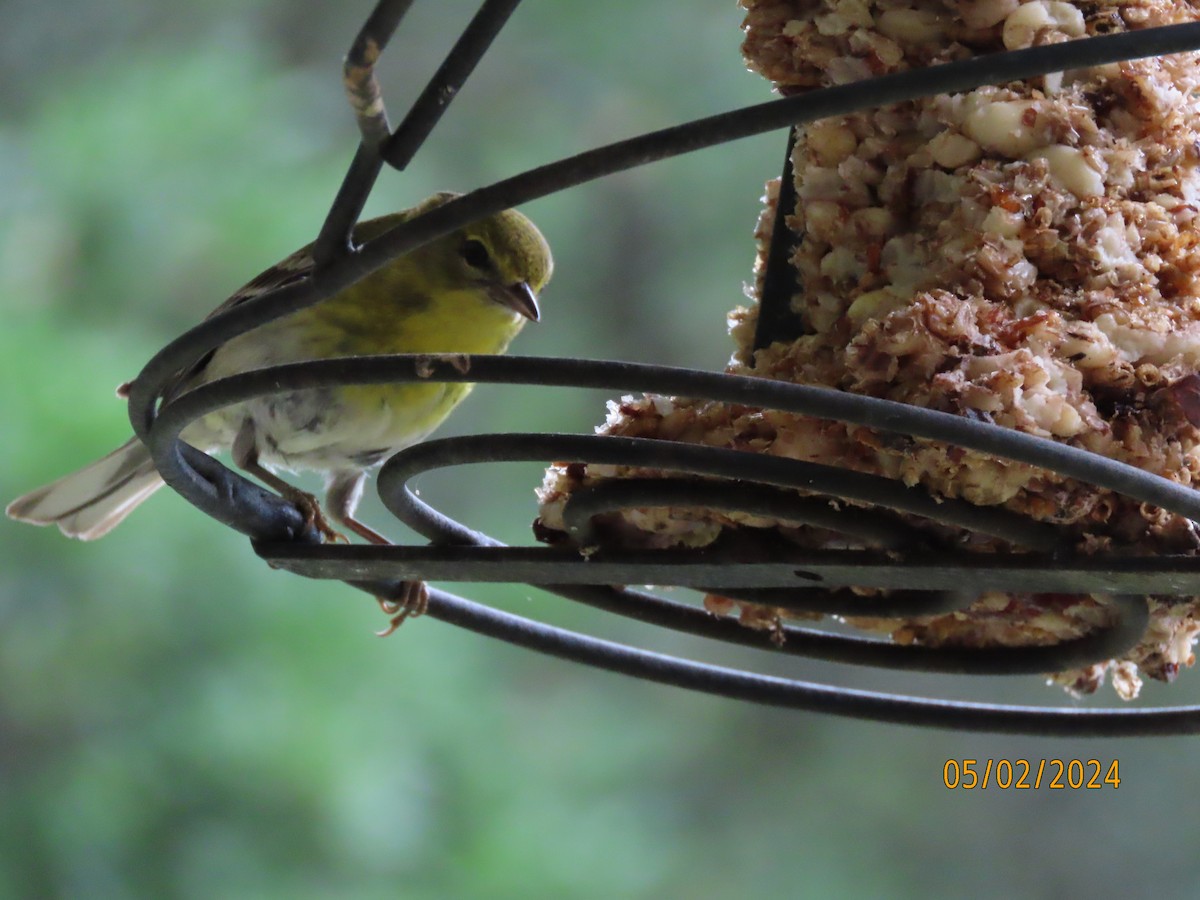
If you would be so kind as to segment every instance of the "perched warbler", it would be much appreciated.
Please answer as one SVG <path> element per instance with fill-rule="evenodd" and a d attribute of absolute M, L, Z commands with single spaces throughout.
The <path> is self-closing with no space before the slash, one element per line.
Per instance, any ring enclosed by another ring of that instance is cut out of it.
<path fill-rule="evenodd" d="M 506 210 L 415 249 L 326 300 L 255 328 L 225 343 L 192 368 L 179 374 L 167 397 L 222 377 L 278 364 L 334 357 L 397 353 L 502 353 L 526 322 L 540 319 L 536 298 L 551 276 L 553 265 L 549 246 L 535 225 L 518 211 Z M 341 537 L 324 518 L 316 498 L 273 475 L 273 469 L 321 471 L 326 475 L 325 510 L 333 520 L 372 543 L 389 543 L 382 535 L 353 518 L 367 473 L 391 454 L 428 436 L 469 392 L 471 384 L 410 383 L 307 389 L 278 393 L 227 407 L 188 425 L 182 439 L 207 452 L 229 448 L 236 464 L 296 503 L 327 538 Z M 38 525 L 56 524 L 66 536 L 88 541 L 105 535 L 163 484 L 149 453 L 136 437 L 98 461 L 9 503 L 7 516 Z M 259 275 L 225 301 L 217 312 L 309 276 L 313 266 L 310 244 Z M 408 210 L 361 223 L 353 230 L 356 242 L 367 241 L 457 195 L 443 192 Z M 419 613 L 425 604 L 425 586 L 413 582 L 399 601 L 380 601 L 386 612 L 397 613 L 393 628 L 409 613 Z"/>

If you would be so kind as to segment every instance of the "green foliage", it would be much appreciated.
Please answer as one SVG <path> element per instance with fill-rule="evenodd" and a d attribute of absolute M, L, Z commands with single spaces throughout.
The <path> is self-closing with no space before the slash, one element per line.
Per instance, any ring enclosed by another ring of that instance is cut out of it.
<path fill-rule="evenodd" d="M 69 544 L 56 533 L 0 522 L 0 897 L 633 897 L 914 896 L 1059 891 L 1173 893 L 1194 878 L 1189 847 L 1156 842 L 1153 873 L 1105 851 L 1105 841 L 1131 847 L 1145 819 L 1167 828 L 1182 805 L 1169 784 L 1189 776 L 1182 740 L 1143 747 L 939 735 L 763 710 L 626 680 L 512 649 L 425 619 L 380 642 L 368 633 L 384 623 L 365 595 L 267 570 L 241 540 L 165 491 L 100 544 Z M 31 9 L 9 19 L 14 107 L 0 127 L 0 406 L 5 412 L 0 494 L 7 499 L 105 451 L 129 433 L 123 405 L 109 393 L 158 348 L 264 266 L 312 236 L 351 156 L 356 133 L 340 97 L 336 63 L 366 7 L 276 1 L 188 7 L 185 19 L 132 0 L 101 16 L 82 3 L 51 28 Z M 469 188 L 589 146 L 768 96 L 761 82 L 740 71 L 733 4 L 527 4 L 409 173 L 385 175 L 368 213 L 403 207 L 437 188 Z M 778 135 L 616 177 L 529 206 L 554 245 L 559 266 L 542 325 L 523 334 L 514 352 L 620 357 L 720 368 L 728 354 L 723 314 L 741 299 L 762 183 L 779 167 Z M 1118 795 L 952 795 L 938 781 L 947 756 L 1120 755 L 1126 780 Z M 421 490 L 454 514 L 512 542 L 527 542 L 538 465 L 429 477 Z M 587 430 L 604 415 L 600 397 L 480 387 L 445 430 Z M 390 98 L 413 96 L 468 10 L 418 2 L 412 31 L 397 38 L 382 69 Z M 599 617 L 520 585 L 466 591 L 521 613 L 694 656 L 713 649 Z M 788 672 L 887 689 L 891 677 L 787 666 Z M 1007 690 L 1008 699 L 1058 700 L 1030 679 Z M 719 649 L 728 662 L 762 661 Z"/>

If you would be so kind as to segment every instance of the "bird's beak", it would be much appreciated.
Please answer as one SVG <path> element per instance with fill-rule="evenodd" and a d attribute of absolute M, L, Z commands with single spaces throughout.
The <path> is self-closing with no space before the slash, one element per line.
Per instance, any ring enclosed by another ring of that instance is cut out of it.
<path fill-rule="evenodd" d="M 533 322 L 538 322 L 540 318 L 540 313 L 535 294 L 527 282 L 521 282 L 500 288 L 494 294 L 495 300 Z"/>

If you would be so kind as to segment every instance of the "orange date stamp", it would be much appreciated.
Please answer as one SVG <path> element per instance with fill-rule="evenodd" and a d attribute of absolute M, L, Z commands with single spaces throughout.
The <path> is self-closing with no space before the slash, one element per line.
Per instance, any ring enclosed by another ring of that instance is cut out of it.
<path fill-rule="evenodd" d="M 981 790 L 991 788 L 1006 790 L 1083 790 L 1118 789 L 1120 785 L 1119 761 L 1115 759 L 1106 763 L 1096 759 L 984 759 L 965 759 L 948 759 L 943 767 L 943 785 L 950 790 Z"/>

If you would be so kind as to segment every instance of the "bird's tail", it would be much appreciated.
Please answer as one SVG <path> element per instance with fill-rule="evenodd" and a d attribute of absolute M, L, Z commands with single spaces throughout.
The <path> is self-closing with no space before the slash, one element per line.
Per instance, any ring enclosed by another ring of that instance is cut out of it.
<path fill-rule="evenodd" d="M 136 437 L 106 456 L 84 468 L 14 500 L 5 509 L 10 518 L 38 525 L 56 524 L 64 535 L 86 541 L 104 536 L 164 483 L 155 469 L 150 453 Z"/>

